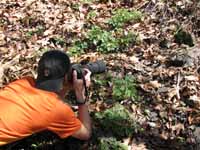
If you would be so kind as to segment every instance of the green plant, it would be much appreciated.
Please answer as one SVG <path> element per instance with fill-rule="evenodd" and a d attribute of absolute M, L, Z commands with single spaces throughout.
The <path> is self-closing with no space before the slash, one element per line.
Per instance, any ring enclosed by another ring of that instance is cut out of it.
<path fill-rule="evenodd" d="M 78 3 L 72 3 L 71 6 L 72 9 L 79 11 L 80 4 Z"/>
<path fill-rule="evenodd" d="M 105 30 L 104 30 L 97 26 L 93 26 L 91 30 L 88 33 L 86 37 L 87 40 L 90 46 L 91 47 L 95 47 L 97 51 L 104 52 L 104 53 L 111 52 L 115 51 L 119 46 L 118 44 L 118 40 L 111 34 L 113 33 Z"/>
<path fill-rule="evenodd" d="M 50 38 L 49 42 L 51 42 L 55 44 L 56 45 L 64 46 L 65 44 L 65 40 L 63 38 L 59 37 L 52 37 L 54 38 Z"/>
<path fill-rule="evenodd" d="M 26 36 L 29 37 L 33 36 L 34 34 L 38 35 L 42 35 L 45 30 L 46 29 L 42 26 L 37 26 L 36 28 L 31 30 L 26 33 Z"/>
<path fill-rule="evenodd" d="M 30 37 L 34 35 L 34 31 L 28 31 L 26 34 L 27 37 Z"/>
<path fill-rule="evenodd" d="M 89 20 L 95 18 L 97 15 L 96 11 L 93 10 L 88 13 L 86 18 Z"/>
<path fill-rule="evenodd" d="M 105 138 L 100 138 L 98 144 L 98 150 L 128 150 L 128 147 L 119 141 L 118 141 L 114 138 L 110 137 L 110 138 L 103 137 Z"/>
<path fill-rule="evenodd" d="M 131 32 L 126 33 L 125 35 L 124 31 L 121 36 L 119 36 L 118 40 L 120 47 L 121 50 L 123 51 L 123 50 L 128 48 L 133 45 L 138 44 L 140 40 L 138 35 L 135 34 Z"/>
<path fill-rule="evenodd" d="M 112 27 L 117 28 L 121 27 L 126 23 L 132 21 L 140 21 L 142 17 L 142 13 L 139 11 L 133 10 L 135 11 L 130 11 L 127 9 L 118 9 L 112 13 L 115 14 L 111 17 L 112 18 L 108 20 L 108 25 L 109 23 Z"/>
<path fill-rule="evenodd" d="M 116 102 L 111 99 L 107 99 L 106 97 L 111 97 L 112 93 L 111 86 L 110 88 L 110 84 L 112 81 L 112 74 L 108 72 L 107 73 L 94 75 L 92 79 L 93 79 L 94 82 L 92 97 L 91 99 L 95 102 L 97 100 L 104 100 L 105 104 L 107 102 L 111 103 L 111 102 L 115 103 Z"/>
<path fill-rule="evenodd" d="M 117 31 L 108 31 L 104 30 L 97 26 L 94 26 L 88 33 L 86 37 L 86 41 L 88 42 L 88 46 L 92 48 L 90 49 L 95 49 L 100 52 L 105 53 L 115 52 L 120 50 L 124 50 L 124 49 L 129 47 L 132 43 L 132 45 L 137 43 L 138 37 L 138 36 L 133 33 L 127 33 L 126 36 L 122 30 L 121 32 L 123 33 L 118 34 Z"/>
<path fill-rule="evenodd" d="M 121 137 L 126 137 L 130 135 L 134 132 L 136 125 L 132 118 L 131 119 L 129 111 L 124 107 L 125 106 L 119 104 L 115 104 L 113 107 L 106 110 L 102 112 L 99 112 L 95 113 L 95 118 L 100 124 L 103 130 L 107 133 L 111 132 L 113 135 L 120 138 Z"/>
<path fill-rule="evenodd" d="M 103 53 L 109 53 L 114 52 L 121 51 L 127 48 L 132 45 L 136 44 L 138 40 L 138 35 L 135 34 L 130 32 L 125 33 L 122 29 L 118 29 L 114 31 L 108 31 L 97 26 L 92 26 L 92 27 L 86 34 L 85 38 L 82 39 L 84 40 L 78 40 L 74 42 L 72 47 L 68 49 L 71 54 L 80 54 L 84 52 L 85 50 L 89 49 L 95 51 L 97 51 Z"/>
<path fill-rule="evenodd" d="M 85 50 L 88 46 L 87 42 L 82 41 L 78 40 L 76 40 L 73 45 L 74 46 L 70 47 L 68 51 L 71 56 L 83 54 L 84 52 L 84 48 Z"/>
<path fill-rule="evenodd" d="M 96 86 L 103 87 L 101 86 L 106 86 L 107 82 L 109 82 L 111 79 L 111 75 L 107 73 L 107 75 L 106 73 L 104 77 L 102 74 L 98 74 L 93 77 L 94 81 Z"/>
<path fill-rule="evenodd" d="M 187 32 L 181 28 L 179 28 L 176 32 L 174 36 L 175 40 L 176 43 L 181 44 L 185 44 L 190 46 L 190 47 L 194 46 L 193 38 L 192 37 L 190 33 L 188 32 Z"/>
<path fill-rule="evenodd" d="M 180 143 L 185 143 L 186 141 L 186 139 L 184 137 L 178 136 L 177 139 Z"/>
<path fill-rule="evenodd" d="M 134 77 L 130 75 L 126 75 L 124 79 L 118 78 L 114 78 L 113 81 L 113 98 L 118 100 L 129 99 L 133 99 L 131 100 L 137 99 L 138 96 L 137 95 L 136 85 Z"/>

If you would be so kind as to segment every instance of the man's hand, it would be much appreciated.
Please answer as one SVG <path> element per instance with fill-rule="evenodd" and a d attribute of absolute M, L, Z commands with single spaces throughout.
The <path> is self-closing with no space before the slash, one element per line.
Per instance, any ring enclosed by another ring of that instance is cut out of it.
<path fill-rule="evenodd" d="M 78 104 L 79 103 L 84 103 L 85 101 L 85 87 L 83 81 L 83 79 L 77 79 L 77 73 L 74 69 L 73 74 L 73 88 L 75 92 Z M 91 83 L 91 78 L 90 80 L 91 73 L 88 69 L 84 69 L 84 75 L 86 87 L 89 87 Z"/>
<path fill-rule="evenodd" d="M 72 135 L 74 137 L 83 140 L 88 140 L 91 136 L 92 131 L 91 124 L 91 120 L 90 118 L 87 104 L 83 104 L 85 103 L 85 89 L 83 81 L 83 79 L 77 79 L 77 73 L 75 70 L 73 73 L 73 87 L 75 91 L 78 104 L 79 102 L 79 104 L 83 103 L 81 104 L 83 105 L 79 105 L 78 110 L 78 117 L 82 123 L 82 125 L 80 129 Z M 87 69 L 83 70 L 85 71 L 84 75 L 85 79 L 86 87 L 89 87 L 90 85 L 90 78 L 91 72 Z"/>

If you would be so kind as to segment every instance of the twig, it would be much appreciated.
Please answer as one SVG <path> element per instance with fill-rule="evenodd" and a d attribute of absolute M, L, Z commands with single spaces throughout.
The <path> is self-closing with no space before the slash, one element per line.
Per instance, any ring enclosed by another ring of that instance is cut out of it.
<path fill-rule="evenodd" d="M 180 99 L 180 72 L 179 71 L 177 77 L 177 81 L 176 88 L 177 98 Z"/>

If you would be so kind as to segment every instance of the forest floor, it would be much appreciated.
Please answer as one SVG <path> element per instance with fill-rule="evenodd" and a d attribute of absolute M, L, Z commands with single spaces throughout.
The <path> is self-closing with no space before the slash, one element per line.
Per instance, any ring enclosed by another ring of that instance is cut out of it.
<path fill-rule="evenodd" d="M 93 119 L 93 136 L 88 142 L 84 142 L 73 139 L 61 140 L 52 133 L 46 132 L 37 134 L 18 142 L 11 146 L 13 150 L 41 149 L 54 150 L 71 149 L 108 150 L 189 150 L 198 149 L 199 136 L 200 130 L 198 126 L 200 122 L 200 78 L 200 2 L 187 0 L 68 0 L 0 0 L 0 86 L 3 87 L 10 82 L 28 75 L 36 77 L 37 62 L 42 54 L 49 49 L 59 49 L 65 51 L 70 55 L 73 62 L 81 63 L 93 62 L 96 60 L 103 60 L 106 64 L 107 68 L 106 72 L 92 77 L 93 84 L 89 90 L 89 106 L 91 115 Z M 69 99 L 74 96 L 69 95 L 65 97 Z M 72 106 L 75 110 L 77 106 Z"/>

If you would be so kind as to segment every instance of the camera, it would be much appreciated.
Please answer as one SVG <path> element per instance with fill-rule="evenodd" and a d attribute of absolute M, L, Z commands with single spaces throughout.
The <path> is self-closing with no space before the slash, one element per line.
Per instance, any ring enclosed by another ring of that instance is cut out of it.
<path fill-rule="evenodd" d="M 84 65 L 80 64 L 75 64 L 77 63 L 72 64 L 71 69 L 72 73 L 75 69 L 77 73 L 77 78 L 80 79 L 82 79 L 84 74 L 84 68 L 88 69 L 91 73 L 92 74 L 97 74 L 102 73 L 106 71 L 106 64 L 103 62 L 105 61 L 99 60 L 95 62 L 90 62 Z M 71 82 L 72 78 L 72 74 L 71 72 L 71 77 L 69 79 Z"/>

